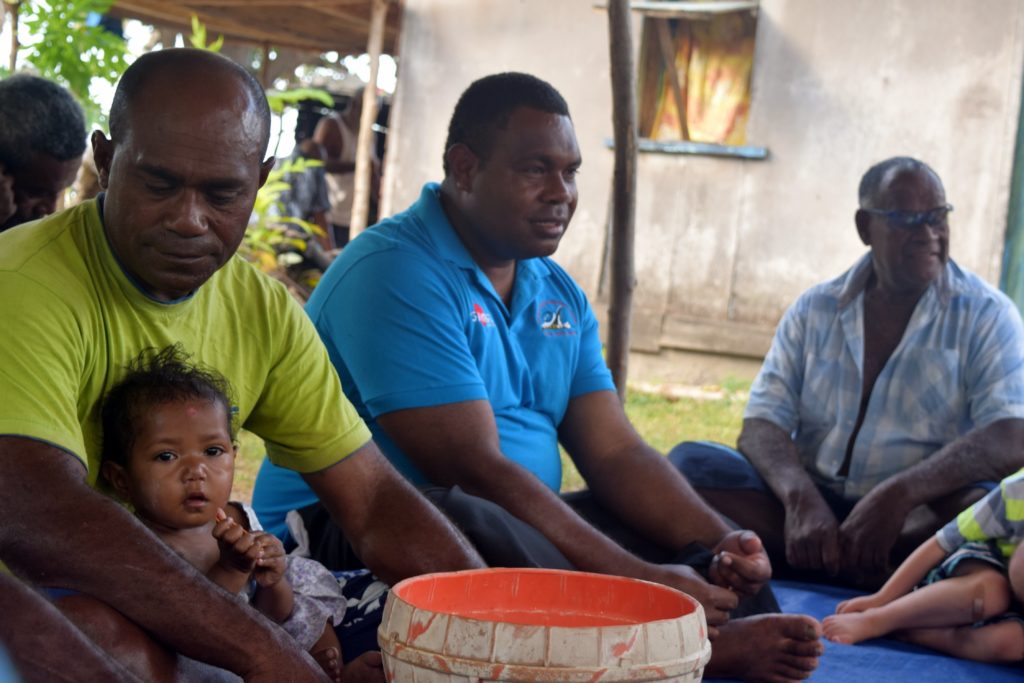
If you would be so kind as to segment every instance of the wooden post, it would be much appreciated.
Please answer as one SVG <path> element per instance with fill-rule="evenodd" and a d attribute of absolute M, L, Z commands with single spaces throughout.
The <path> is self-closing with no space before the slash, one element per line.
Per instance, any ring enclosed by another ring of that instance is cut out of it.
<path fill-rule="evenodd" d="M 370 59 L 370 76 L 368 84 L 364 89 L 361 115 L 358 134 L 352 211 L 350 225 L 349 238 L 353 239 L 367 227 L 371 187 L 371 149 L 374 143 L 374 134 L 372 128 L 377 116 L 377 78 L 389 0 L 373 0 L 367 51 Z"/>
<path fill-rule="evenodd" d="M 615 145 L 612 196 L 611 247 L 611 284 L 606 356 L 620 399 L 625 400 L 627 377 L 632 297 L 635 286 L 634 253 L 634 228 L 637 147 L 636 128 L 635 73 L 629 0 L 609 0 L 608 9 L 614 140 Z"/>
<path fill-rule="evenodd" d="M 265 41 L 262 46 L 262 55 L 260 71 L 260 81 L 264 90 L 268 90 L 271 84 L 269 75 L 270 71 L 270 43 Z"/>
<path fill-rule="evenodd" d="M 9 57 L 9 64 L 8 69 L 11 74 L 15 73 L 17 62 L 17 54 L 19 50 L 18 34 L 19 22 L 19 12 L 21 1 L 13 2 L 5 2 L 5 0 L 0 0 L 11 20 L 11 43 Z M 2 27 L 2 15 L 0 15 L 0 27 Z"/>

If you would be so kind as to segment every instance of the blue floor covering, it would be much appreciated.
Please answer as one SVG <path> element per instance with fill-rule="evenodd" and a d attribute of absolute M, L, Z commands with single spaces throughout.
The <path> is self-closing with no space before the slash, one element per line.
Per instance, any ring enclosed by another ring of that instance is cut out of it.
<path fill-rule="evenodd" d="M 974 683 L 1024 683 L 1024 666 L 999 666 L 966 661 L 948 657 L 914 645 L 886 639 L 877 639 L 852 646 L 835 644 L 823 639 L 826 648 L 819 667 L 809 680 L 813 683 Z M 774 580 L 772 584 L 783 612 L 808 614 L 820 620 L 833 613 L 838 602 L 858 594 L 849 589 L 813 584 Z"/>

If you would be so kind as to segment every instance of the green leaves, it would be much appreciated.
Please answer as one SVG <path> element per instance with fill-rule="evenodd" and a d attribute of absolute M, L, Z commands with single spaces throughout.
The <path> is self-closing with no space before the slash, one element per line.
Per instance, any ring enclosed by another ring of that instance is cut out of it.
<path fill-rule="evenodd" d="M 320 102 L 328 107 L 333 107 L 334 99 L 327 91 L 313 88 L 298 88 L 286 91 L 278 91 L 272 90 L 265 92 L 271 109 L 275 113 L 280 114 L 288 104 L 296 105 L 304 100 L 312 99 Z"/>
<path fill-rule="evenodd" d="M 224 39 L 223 35 L 219 35 L 217 39 L 211 44 L 207 44 L 207 31 L 205 26 L 199 19 L 197 15 L 191 14 L 191 20 L 192 34 L 189 39 L 190 44 L 195 48 L 206 50 L 213 52 L 219 52 L 223 45 Z"/>
<path fill-rule="evenodd" d="M 258 191 L 253 211 L 254 219 L 248 227 L 241 246 L 241 253 L 268 273 L 283 265 L 280 261 L 289 250 L 283 249 L 289 245 L 292 251 L 305 252 L 307 240 L 315 236 L 323 236 L 323 230 L 317 225 L 297 217 L 279 215 L 282 211 L 281 195 L 291 187 L 285 178 L 288 173 L 300 173 L 308 168 L 323 165 L 319 160 L 291 159 L 271 171 L 266 182 Z"/>

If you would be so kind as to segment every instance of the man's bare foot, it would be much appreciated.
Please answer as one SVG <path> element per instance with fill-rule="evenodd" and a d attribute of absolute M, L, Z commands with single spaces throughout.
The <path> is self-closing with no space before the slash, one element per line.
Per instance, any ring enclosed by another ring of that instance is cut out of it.
<path fill-rule="evenodd" d="M 335 647 L 328 647 L 311 653 L 315 660 L 325 672 L 333 683 L 340 683 L 342 668 L 339 649 Z"/>
<path fill-rule="evenodd" d="M 852 612 L 827 616 L 823 621 L 823 629 L 825 637 L 833 642 L 851 645 L 870 639 L 886 635 L 889 631 L 884 624 L 880 623 L 874 610 L 870 610 L 863 612 Z"/>
<path fill-rule="evenodd" d="M 818 664 L 818 658 L 823 652 L 820 624 L 814 618 L 804 615 L 764 614 L 731 621 L 720 627 L 720 634 L 712 643 L 712 656 L 705 672 L 705 678 L 735 678 L 760 683 L 790 683 L 808 678 Z"/>

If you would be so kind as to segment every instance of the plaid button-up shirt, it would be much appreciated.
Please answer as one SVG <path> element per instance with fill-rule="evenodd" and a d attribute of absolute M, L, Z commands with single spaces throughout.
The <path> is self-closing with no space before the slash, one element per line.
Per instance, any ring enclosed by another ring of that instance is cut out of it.
<path fill-rule="evenodd" d="M 863 385 L 864 327 L 863 293 L 873 268 L 869 252 L 841 277 L 808 290 L 785 312 L 760 372 L 753 385 L 744 417 L 767 419 L 792 435 L 804 465 L 815 481 L 851 501 L 860 498 L 881 481 L 917 463 L 969 431 L 1001 419 L 1024 417 L 1024 330 L 1018 310 L 1006 296 L 951 261 L 920 300 L 899 343 L 876 380 L 854 447 L 848 477 L 838 476 L 858 416 Z"/>

